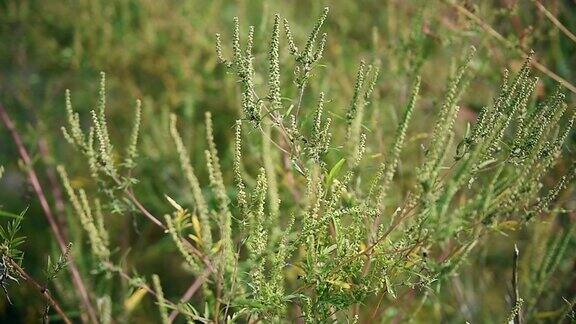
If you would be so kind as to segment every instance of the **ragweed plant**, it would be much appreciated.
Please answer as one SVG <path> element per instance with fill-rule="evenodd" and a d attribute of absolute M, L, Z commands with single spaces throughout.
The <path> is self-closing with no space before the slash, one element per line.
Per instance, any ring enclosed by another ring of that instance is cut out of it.
<path fill-rule="evenodd" d="M 445 287 L 477 246 L 484 244 L 486 236 L 510 226 L 526 226 L 553 209 L 555 201 L 575 175 L 574 165 L 556 184 L 545 184 L 545 177 L 561 159 L 564 144 L 572 129 L 574 117 L 567 107 L 561 87 L 545 100 L 533 100 L 538 80 L 530 71 L 530 56 L 516 73 L 506 71 L 497 94 L 485 106 L 463 136 L 456 130 L 461 100 L 474 74 L 475 48 L 471 46 L 451 71 L 444 94 L 434 108 L 436 116 L 411 181 L 402 187 L 398 185 L 399 170 L 410 127 L 413 116 L 422 112 L 419 98 L 426 95 L 425 81 L 416 75 L 392 139 L 383 139 L 390 147 L 377 162 L 378 145 L 365 125 L 366 111 L 380 109 L 370 101 L 378 90 L 379 64 L 360 63 L 348 107 L 331 108 L 328 92 L 312 93 L 317 87 L 315 79 L 328 39 L 321 31 L 329 13 L 327 7 L 320 15 L 303 46 L 298 46 L 287 20 L 275 14 L 269 42 L 265 72 L 256 70 L 254 47 L 256 29 L 250 26 L 244 44 L 239 19 L 234 19 L 230 59 L 226 57 L 221 35 L 216 35 L 216 58 L 238 83 L 240 95 L 232 162 L 220 158 L 210 111 L 205 116 L 206 143 L 202 166 L 195 167 L 180 132 L 176 115 L 170 115 L 169 130 L 192 199 L 189 206 L 165 195 L 171 209 L 163 218 L 152 215 L 140 202 L 132 190 L 136 183 L 141 106 L 138 100 L 132 131 L 123 154 L 111 142 L 107 123 L 105 80 L 103 74 L 96 109 L 91 111 L 92 126 L 86 131 L 81 128 L 80 117 L 72 107 L 70 92 L 66 93 L 67 128 L 63 128 L 64 137 L 84 157 L 97 190 L 92 200 L 85 190 L 74 188 L 63 166 L 58 169 L 75 214 L 86 232 L 99 271 L 127 280 L 133 288 L 130 299 L 138 297 L 138 291 L 155 295 L 162 322 L 168 322 L 180 313 L 190 321 L 279 321 L 302 318 L 311 323 L 387 319 L 386 303 L 405 299 L 410 292 L 420 300 L 413 316 L 426 304 L 427 298 Z M 103 216 L 107 212 L 118 214 L 136 211 L 163 230 L 182 258 L 185 267 L 195 279 L 192 294 L 199 290 L 201 300 L 168 301 L 162 288 L 160 277 L 152 276 L 153 290 L 142 278 L 127 276 L 113 252 Z M 572 228 L 550 243 L 549 251 L 534 274 L 537 284 L 527 290 L 533 297 L 520 295 L 510 309 L 511 319 L 522 313 L 530 313 L 573 236 Z M 114 292 L 111 285 L 97 294 L 108 299 Z M 246 148 L 260 152 L 247 160 Z M 372 306 L 370 313 L 360 310 L 367 305 Z M 203 178 L 197 171 L 207 170 Z"/>
<path fill-rule="evenodd" d="M 62 131 L 67 142 L 71 144 L 78 152 L 87 158 L 90 174 L 97 183 L 101 191 L 106 194 L 114 212 L 120 213 L 126 210 L 126 203 L 120 198 L 124 194 L 131 197 L 130 188 L 135 181 L 129 174 L 134 165 L 134 159 L 138 156 L 136 147 L 138 142 L 141 111 L 141 101 L 137 99 L 133 126 L 123 159 L 119 162 L 114 156 L 115 153 L 110 138 L 105 114 L 106 102 L 105 73 L 101 73 L 101 78 L 97 108 L 90 111 L 93 125 L 86 133 L 82 130 L 78 113 L 74 111 L 70 91 L 66 90 L 66 111 L 68 119 L 68 128 L 62 127 Z M 70 186 L 66 186 L 70 198 L 75 201 L 74 206 L 78 213 L 83 207 L 88 215 L 89 212 L 88 202 L 84 202 L 83 195 L 80 191 L 80 198 L 84 206 L 80 207 L 80 202 L 77 198 L 73 198 L 74 194 Z M 64 182 L 67 183 L 67 176 L 63 167 L 59 167 L 59 172 Z"/>
<path fill-rule="evenodd" d="M 20 235 L 22 222 L 27 211 L 27 208 L 18 215 L 10 216 L 15 218 L 4 226 L 0 226 L 0 238 L 2 241 L 0 244 L 0 285 L 9 304 L 12 304 L 7 286 L 11 283 L 19 285 L 21 280 L 25 282 L 40 294 L 45 301 L 45 304 L 42 316 L 42 321 L 47 321 L 51 307 L 55 309 L 60 319 L 65 323 L 72 323 L 63 311 L 61 306 L 53 297 L 50 292 L 48 285 L 56 279 L 62 271 L 67 267 L 68 263 L 71 244 L 69 244 L 64 254 L 60 255 L 55 262 L 48 256 L 47 264 L 44 273 L 43 283 L 37 281 L 28 274 L 22 267 L 22 263 L 24 256 L 22 249 L 22 245 L 25 241 L 25 237 Z"/>
<path fill-rule="evenodd" d="M 19 280 L 20 275 L 14 268 L 13 263 L 21 264 L 23 253 L 20 249 L 20 245 L 24 242 L 25 238 L 19 235 L 19 232 L 21 228 L 21 222 L 25 212 L 25 211 L 18 216 L 21 216 L 11 221 L 5 226 L 0 226 L 0 238 L 2 242 L 0 246 L 0 285 L 2 288 L 6 298 L 9 303 L 12 303 L 10 299 L 7 287 L 10 283 L 19 283 L 18 278 Z"/>
<path fill-rule="evenodd" d="M 258 101 L 255 112 L 265 111 L 279 138 L 286 138 L 284 146 L 276 145 L 293 161 L 298 161 L 298 172 L 306 189 L 302 206 L 288 197 L 282 199 L 286 207 L 295 209 L 301 226 L 298 230 L 298 239 L 290 244 L 300 248 L 294 255 L 294 266 L 302 270 L 301 283 L 296 290 L 305 318 L 312 322 L 338 318 L 338 314 L 355 304 L 359 304 L 382 291 L 395 296 L 395 291 L 418 287 L 425 290 L 439 285 L 456 270 L 483 235 L 504 222 L 526 223 L 535 215 L 543 212 L 566 183 L 563 179 L 549 192 L 550 198 L 540 197 L 543 178 L 559 158 L 564 143 L 572 128 L 574 117 L 567 113 L 562 94 L 558 91 L 548 100 L 539 105 L 529 105 L 537 80 L 530 75 L 530 57 L 514 77 L 505 76 L 500 93 L 482 111 L 478 120 L 459 143 L 455 153 L 451 150 L 456 136 L 454 126 L 459 109 L 458 103 L 471 77 L 469 66 L 475 51 L 473 47 L 460 62 L 450 78 L 422 163 L 417 172 L 417 182 L 401 201 L 391 201 L 387 198 L 397 167 L 410 119 L 417 104 L 420 82 L 417 78 L 390 149 L 376 176 L 369 181 L 362 181 L 362 171 L 354 174 L 365 150 L 365 137 L 360 134 L 363 112 L 377 81 L 378 69 L 360 65 L 350 106 L 346 114 L 346 145 L 336 145 L 328 135 L 330 128 L 320 129 L 324 98 L 321 94 L 312 129 L 312 141 L 307 137 L 298 116 L 302 99 L 296 98 L 297 108 L 279 106 L 277 102 Z M 325 20 L 326 8 L 308 39 L 304 56 L 299 56 L 286 22 L 288 50 L 295 55 L 295 84 L 302 93 L 306 84 L 299 81 L 302 57 L 309 57 L 320 27 Z M 277 42 L 277 15 L 272 35 L 269 59 L 269 94 L 264 98 L 274 98 L 278 92 L 277 71 L 278 67 Z M 330 168 L 330 159 L 324 153 L 330 148 L 340 147 L 338 154 L 350 165 L 344 177 L 338 175 L 343 167 L 339 160 Z M 448 242 L 455 245 L 452 253 L 440 259 L 430 258 L 430 250 L 437 251 Z M 235 60 L 236 69 L 252 71 L 252 59 Z M 256 86 L 249 82 L 249 87 L 241 88 L 243 97 L 258 97 Z M 256 223 L 257 242 L 264 241 L 269 234 Z M 236 49 L 240 41 L 237 20 L 233 40 Z M 255 190 L 262 190 L 264 178 L 261 172 Z M 316 45 L 317 54 L 325 47 L 323 41 Z M 275 142 L 275 137 L 268 135 L 263 141 Z M 254 296 L 262 296 L 258 290 L 253 290 Z M 267 285 L 261 278 L 257 281 L 262 285 Z M 223 51 L 217 42 L 218 54 Z M 373 70 L 371 81 L 366 80 Z M 253 36 L 250 28 L 249 44 Z M 567 119 L 566 126 L 559 122 Z"/>

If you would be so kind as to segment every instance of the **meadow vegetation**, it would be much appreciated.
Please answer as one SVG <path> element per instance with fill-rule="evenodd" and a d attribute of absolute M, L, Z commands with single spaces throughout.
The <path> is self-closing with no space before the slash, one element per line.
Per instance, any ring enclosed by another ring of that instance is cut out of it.
<path fill-rule="evenodd" d="M 0 314 L 3 320 L 102 323 L 254 323 L 399 322 L 566 323 L 576 320 L 576 250 L 574 124 L 574 65 L 576 18 L 571 1 L 328 1 L 294 1 L 278 3 L 266 1 L 107 1 L 45 2 L 8 0 L 0 5 L 0 139 L 0 254 L 0 282 L 5 291 Z"/>

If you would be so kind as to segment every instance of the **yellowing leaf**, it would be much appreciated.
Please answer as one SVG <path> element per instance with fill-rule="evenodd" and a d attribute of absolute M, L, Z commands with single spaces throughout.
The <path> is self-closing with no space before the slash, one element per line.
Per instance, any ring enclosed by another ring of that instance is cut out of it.
<path fill-rule="evenodd" d="M 365 243 L 363 242 L 360 243 L 360 248 L 359 253 L 363 253 L 366 252 L 367 247 Z"/>
<path fill-rule="evenodd" d="M 167 195 L 165 195 L 165 197 L 170 204 L 177 210 L 179 211 L 183 211 L 183 209 L 177 202 Z"/>
<path fill-rule="evenodd" d="M 201 237 L 201 225 L 198 219 L 197 215 L 193 215 L 192 218 L 192 222 L 193 228 L 196 234 L 200 239 Z"/>
<path fill-rule="evenodd" d="M 190 234 L 187 236 L 199 245 L 202 245 L 202 242 L 200 238 L 193 234 Z"/>
<path fill-rule="evenodd" d="M 335 286 L 345 289 L 350 289 L 351 287 L 352 286 L 348 283 L 338 280 L 327 280 L 327 282 Z"/>
<path fill-rule="evenodd" d="M 562 311 L 563 310 L 558 310 L 554 311 L 550 310 L 552 311 L 545 311 L 537 312 L 534 316 L 538 319 L 544 319 L 557 317 L 561 315 Z"/>
<path fill-rule="evenodd" d="M 214 253 L 218 252 L 221 248 L 222 244 L 222 240 L 221 240 L 217 242 L 216 243 L 211 250 Z"/>
<path fill-rule="evenodd" d="M 124 306 L 127 312 L 129 313 L 136 308 L 141 301 L 144 296 L 146 295 L 147 291 L 145 288 L 140 288 L 132 294 L 129 298 L 124 301 Z"/>
<path fill-rule="evenodd" d="M 506 230 L 516 231 L 517 230 L 519 225 L 518 221 L 512 220 L 508 220 L 510 221 L 505 221 L 498 224 L 499 229 Z"/>

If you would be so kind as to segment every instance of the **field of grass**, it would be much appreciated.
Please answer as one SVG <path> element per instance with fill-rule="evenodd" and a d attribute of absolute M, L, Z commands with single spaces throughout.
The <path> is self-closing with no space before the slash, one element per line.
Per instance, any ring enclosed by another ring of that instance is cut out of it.
<path fill-rule="evenodd" d="M 0 291 L 0 322 L 147 323 L 438 323 L 570 323 L 576 321 L 576 133 L 573 129 L 576 97 L 576 2 L 572 0 L 498 0 L 224 1 L 88 0 L 68 1 L 5 0 L 0 2 L 0 275 L 6 294 Z"/>

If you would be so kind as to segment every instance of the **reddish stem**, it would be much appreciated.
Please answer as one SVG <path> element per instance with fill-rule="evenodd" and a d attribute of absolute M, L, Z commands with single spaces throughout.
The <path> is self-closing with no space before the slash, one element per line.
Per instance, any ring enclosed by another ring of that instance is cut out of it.
<path fill-rule="evenodd" d="M 67 316 L 64 312 L 59 304 L 53 297 L 47 289 L 36 281 L 13 260 L 8 258 L 9 265 L 14 268 L 25 281 L 38 290 L 38 291 L 43 297 L 55 310 L 66 324 L 72 324 L 72 322 Z"/>
<path fill-rule="evenodd" d="M 13 122 L 1 103 L 0 104 L 0 118 L 10 133 L 21 157 L 27 169 L 27 173 L 31 184 L 40 202 L 42 208 L 60 249 L 63 254 L 66 253 L 67 248 L 62 231 L 54 216 L 43 190 L 39 180 L 33 168 L 33 163 Z M 68 268 L 72 276 L 72 281 L 81 298 L 83 305 L 87 312 L 91 323 L 98 323 L 95 310 L 91 304 L 89 296 L 85 285 L 81 277 L 80 273 L 74 260 L 70 258 Z"/>

